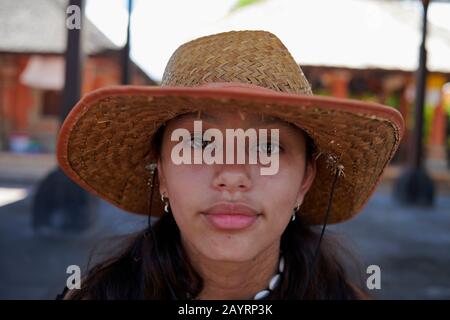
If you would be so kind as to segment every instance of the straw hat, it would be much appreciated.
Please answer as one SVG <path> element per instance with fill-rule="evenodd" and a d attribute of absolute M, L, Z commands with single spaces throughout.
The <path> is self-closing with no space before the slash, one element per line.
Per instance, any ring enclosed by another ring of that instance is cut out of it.
<path fill-rule="evenodd" d="M 337 181 L 329 222 L 334 223 L 351 218 L 362 208 L 374 190 L 384 169 L 398 148 L 404 129 L 403 117 L 395 109 L 378 104 L 313 95 L 309 84 L 303 73 L 286 48 L 275 35 L 264 31 L 233 31 L 199 38 L 180 46 L 171 57 L 164 72 L 161 87 L 151 86 L 117 86 L 96 90 L 83 97 L 72 110 L 62 125 L 57 144 L 57 159 L 62 170 L 79 185 L 125 211 L 141 214 L 149 214 L 149 172 L 146 168 L 157 156 L 151 148 L 150 143 L 153 135 L 160 126 L 177 115 L 198 110 L 225 109 L 255 112 L 280 118 L 296 125 L 309 134 L 317 147 L 317 175 L 300 209 L 300 213 L 309 224 L 321 224 L 325 211 L 335 169 L 339 167 L 343 173 Z M 163 203 L 158 192 L 154 192 L 151 215 L 160 216 L 163 211 Z"/>

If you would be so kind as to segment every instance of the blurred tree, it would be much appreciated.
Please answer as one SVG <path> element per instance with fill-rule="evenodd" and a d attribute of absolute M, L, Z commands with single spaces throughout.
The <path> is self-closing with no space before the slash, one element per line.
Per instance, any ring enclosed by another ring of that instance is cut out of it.
<path fill-rule="evenodd" d="M 416 75 L 415 117 L 411 148 L 409 157 L 410 161 L 408 166 L 397 179 L 394 186 L 394 196 L 401 204 L 408 205 L 431 206 L 434 204 L 434 200 L 435 190 L 433 182 L 426 170 L 424 163 L 423 151 L 424 127 L 425 86 L 427 75 L 427 52 L 426 47 L 427 25 L 427 14 L 430 0 L 422 0 L 423 9 L 422 20 L 422 37 L 419 52 L 419 66 Z"/>
<path fill-rule="evenodd" d="M 32 208 L 32 225 L 36 234 L 47 236 L 56 236 L 77 235 L 88 230 L 91 225 L 97 211 L 98 200 L 72 181 L 58 168 L 53 171 L 40 182 L 35 193 Z M 67 44 L 65 56 L 65 81 L 63 93 L 63 99 L 60 112 L 60 118 L 62 122 L 81 96 L 83 63 L 82 36 L 84 13 L 84 0 L 70 0 L 66 12 L 69 13 L 71 8 L 75 10 L 75 15 L 79 14 L 79 26 L 72 28 L 68 25 L 64 26 L 67 30 Z"/>
<path fill-rule="evenodd" d="M 127 14 L 128 14 L 127 32 L 126 41 L 124 48 L 122 50 L 122 75 L 121 83 L 125 85 L 130 83 L 130 79 L 132 78 L 130 66 L 130 37 L 131 19 L 131 15 L 133 7 L 133 0 L 128 0 Z"/>
<path fill-rule="evenodd" d="M 260 3 L 265 1 L 267 0 L 238 0 L 232 8 L 230 9 L 230 13 L 238 10 L 253 4 Z"/>

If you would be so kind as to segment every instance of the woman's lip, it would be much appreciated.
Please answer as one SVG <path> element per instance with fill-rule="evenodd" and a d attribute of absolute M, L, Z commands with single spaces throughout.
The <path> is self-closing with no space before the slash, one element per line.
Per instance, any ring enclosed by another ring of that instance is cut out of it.
<path fill-rule="evenodd" d="M 204 213 L 209 214 L 236 214 L 241 215 L 254 216 L 258 214 L 258 212 L 246 204 L 240 203 L 221 202 L 216 204 L 204 211 Z"/>
<path fill-rule="evenodd" d="M 234 214 L 236 213 L 230 214 L 223 214 L 219 213 L 211 214 L 205 213 L 204 215 L 208 222 L 215 227 L 219 229 L 226 230 L 238 230 L 246 228 L 253 224 L 258 218 L 258 215 L 254 215 Z"/>
<path fill-rule="evenodd" d="M 214 227 L 218 229 L 227 230 L 238 230 L 246 228 L 253 224 L 257 220 L 259 215 L 258 212 L 251 207 L 244 203 L 219 202 L 214 205 L 203 212 L 204 215 L 208 222 Z"/>

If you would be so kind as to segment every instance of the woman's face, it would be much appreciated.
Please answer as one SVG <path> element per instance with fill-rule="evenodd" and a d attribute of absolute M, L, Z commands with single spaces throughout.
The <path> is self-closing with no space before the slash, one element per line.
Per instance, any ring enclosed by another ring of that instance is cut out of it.
<path fill-rule="evenodd" d="M 160 193 L 168 197 L 173 215 L 180 230 L 183 243 L 190 250 L 210 259 L 224 261 L 245 261 L 253 258 L 272 246 L 278 245 L 282 234 L 290 221 L 294 207 L 301 203 L 315 176 L 315 163 L 306 162 L 306 149 L 304 135 L 301 130 L 280 120 L 247 113 L 224 111 L 204 111 L 200 114 L 196 113 L 182 115 L 167 122 L 162 141 L 161 157 L 157 164 L 160 184 Z M 194 155 L 194 149 L 204 151 L 208 148 L 219 148 L 221 144 L 201 140 L 201 136 L 194 136 L 194 120 L 202 120 L 202 131 L 196 134 L 203 134 L 205 130 L 213 128 L 221 132 L 223 137 L 223 163 L 202 164 L 187 163 L 175 164 L 173 151 L 181 146 L 189 148 Z M 233 151 L 226 137 L 226 129 L 235 130 L 239 128 L 244 130 L 251 129 L 258 133 L 260 129 L 267 129 L 268 137 L 266 141 L 261 138 L 252 146 L 247 139 L 244 149 L 246 155 L 244 164 L 237 162 L 238 145 L 235 139 Z M 270 166 L 267 162 L 249 163 L 248 152 L 267 152 L 272 151 L 268 155 L 274 159 L 278 156 L 278 167 L 276 173 L 263 175 L 261 169 Z M 186 129 L 193 135 L 188 143 L 171 139 L 173 131 L 180 128 Z M 278 128 L 279 138 L 278 144 L 270 140 L 270 133 Z M 232 157 L 227 159 L 225 155 Z"/>

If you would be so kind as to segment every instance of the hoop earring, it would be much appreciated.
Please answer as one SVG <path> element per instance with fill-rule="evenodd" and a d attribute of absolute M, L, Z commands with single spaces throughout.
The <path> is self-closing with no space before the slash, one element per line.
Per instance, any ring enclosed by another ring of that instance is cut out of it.
<path fill-rule="evenodd" d="M 297 204 L 293 211 L 291 221 L 295 221 L 296 218 L 296 214 L 299 210 L 300 205 L 298 202 Z"/>
<path fill-rule="evenodd" d="M 169 213 L 169 203 L 168 198 L 163 195 L 165 194 L 162 194 L 161 197 L 162 202 L 164 202 L 164 212 Z"/>

